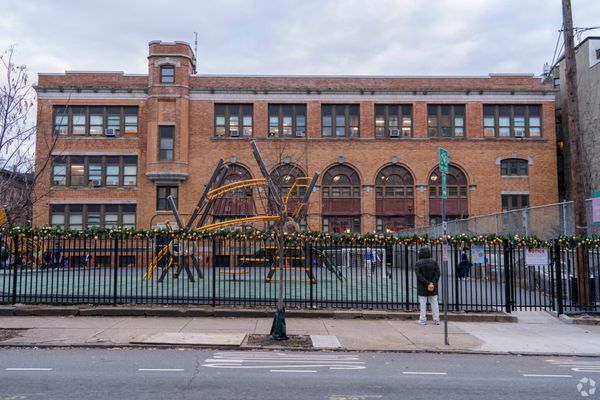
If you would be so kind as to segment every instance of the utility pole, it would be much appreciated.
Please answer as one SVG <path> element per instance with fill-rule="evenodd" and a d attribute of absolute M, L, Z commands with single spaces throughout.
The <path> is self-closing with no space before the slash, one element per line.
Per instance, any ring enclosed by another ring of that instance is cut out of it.
<path fill-rule="evenodd" d="M 584 150 L 582 145 L 577 81 L 577 70 L 574 45 L 574 34 L 571 5 L 571 0 L 562 0 L 563 24 L 563 29 L 565 49 L 565 77 L 567 96 L 568 131 L 570 148 L 572 189 L 572 197 L 574 205 L 575 227 L 575 235 L 582 236 L 587 235 L 587 224 L 585 198 L 586 192 L 586 183 L 584 179 L 581 156 Z M 589 257 L 587 248 L 579 247 L 577 251 L 577 273 L 578 301 L 580 305 L 589 305 L 591 299 L 589 273 Z"/>

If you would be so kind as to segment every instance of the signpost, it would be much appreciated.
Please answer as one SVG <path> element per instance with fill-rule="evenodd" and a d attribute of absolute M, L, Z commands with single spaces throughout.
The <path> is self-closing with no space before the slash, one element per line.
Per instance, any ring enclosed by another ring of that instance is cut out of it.
<path fill-rule="evenodd" d="M 443 260 L 442 275 L 444 286 L 444 330 L 445 344 L 449 346 L 448 327 L 448 264 L 448 241 L 447 232 L 446 209 L 447 190 L 446 183 L 446 176 L 448 172 L 449 160 L 448 151 L 440 147 L 439 150 L 439 168 L 441 173 L 442 195 L 442 215 L 443 237 Z"/>

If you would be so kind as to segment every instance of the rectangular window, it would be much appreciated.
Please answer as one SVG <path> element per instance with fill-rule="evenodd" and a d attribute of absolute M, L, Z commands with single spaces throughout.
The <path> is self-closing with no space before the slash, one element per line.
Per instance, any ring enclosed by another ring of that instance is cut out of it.
<path fill-rule="evenodd" d="M 528 161 L 523 159 L 518 159 L 514 158 L 512 159 L 507 159 L 501 160 L 501 176 L 528 176 Z"/>
<path fill-rule="evenodd" d="M 69 108 L 65 106 L 54 106 L 54 135 L 68 135 L 69 131 Z"/>
<path fill-rule="evenodd" d="M 359 114 L 360 110 L 360 106 L 355 104 L 338 104 L 336 105 L 322 105 L 322 136 L 327 137 L 335 136 L 336 137 L 359 137 L 359 130 L 360 118 Z"/>
<path fill-rule="evenodd" d="M 502 211 L 508 211 L 525 208 L 529 207 L 529 194 L 504 194 L 501 196 L 502 202 Z"/>
<path fill-rule="evenodd" d="M 136 224 L 136 206 L 134 205 L 123 205 L 121 206 L 122 218 L 122 224 L 123 228 L 132 229 L 134 229 Z"/>
<path fill-rule="evenodd" d="M 167 199 L 168 196 L 172 196 L 176 206 L 178 207 L 178 186 L 157 186 L 157 204 L 156 209 L 159 211 L 167 211 L 171 210 L 169 203 Z"/>
<path fill-rule="evenodd" d="M 121 131 L 121 107 L 107 107 L 107 125 L 105 134 L 108 135 L 116 136 L 120 135 Z"/>
<path fill-rule="evenodd" d="M 428 105 L 428 135 L 431 137 L 465 137 L 465 105 L 460 105 L 444 104 L 442 105 Z"/>
<path fill-rule="evenodd" d="M 495 106 L 485 105 L 483 106 L 484 120 L 484 137 L 493 137 L 496 135 L 495 126 L 496 126 L 495 119 Z"/>
<path fill-rule="evenodd" d="M 72 107 L 72 135 L 86 135 L 86 107 Z"/>
<path fill-rule="evenodd" d="M 138 130 L 138 113 L 139 107 L 133 106 L 128 107 L 116 106 L 54 106 L 54 133 L 57 135 L 68 135 L 81 136 L 85 135 L 113 137 L 118 136 L 123 132 L 128 136 L 137 136 Z"/>
<path fill-rule="evenodd" d="M 101 225 L 101 206 L 99 205 L 87 205 L 86 228 L 100 227 Z"/>
<path fill-rule="evenodd" d="M 541 137 L 541 105 L 484 105 L 483 109 L 484 117 L 484 136 L 489 137 Z"/>
<path fill-rule="evenodd" d="M 105 182 L 107 186 L 120 186 L 120 157 L 106 157 L 106 171 Z"/>
<path fill-rule="evenodd" d="M 159 161 L 172 161 L 174 158 L 174 126 L 159 126 Z"/>
<path fill-rule="evenodd" d="M 85 177 L 85 172 L 84 157 L 70 157 L 70 169 L 69 167 L 70 175 L 70 186 L 86 186 Z"/>
<path fill-rule="evenodd" d="M 104 107 L 90 107 L 89 110 L 89 135 L 103 135 L 104 123 Z M 137 113 L 137 107 L 136 109 L 136 115 Z"/>
<path fill-rule="evenodd" d="M 52 186 L 67 186 L 67 159 L 63 157 L 53 157 L 53 167 Z"/>
<path fill-rule="evenodd" d="M 138 107 L 124 107 L 124 130 L 125 136 L 137 136 L 138 132 Z"/>
<path fill-rule="evenodd" d="M 97 187 L 103 185 L 102 178 L 103 165 L 102 162 L 102 157 L 93 156 L 88 158 L 88 181 L 90 185 Z"/>
<path fill-rule="evenodd" d="M 52 186 L 84 186 L 99 187 L 104 185 L 109 186 L 137 186 L 137 156 L 65 156 L 63 157 L 54 157 L 52 161 Z"/>
<path fill-rule="evenodd" d="M 137 186 L 137 157 L 123 157 L 123 161 L 124 165 L 123 170 L 123 186 Z"/>
<path fill-rule="evenodd" d="M 269 136 L 274 137 L 304 137 L 306 133 L 306 104 L 269 104 Z"/>
<path fill-rule="evenodd" d="M 376 137 L 381 138 L 389 138 L 412 137 L 412 105 L 405 105 L 387 104 L 385 105 L 375 105 L 375 129 Z"/>
<path fill-rule="evenodd" d="M 63 205 L 52 205 L 51 208 L 51 215 L 50 222 L 52 227 L 55 228 L 64 228 L 65 226 L 65 206 Z"/>
<path fill-rule="evenodd" d="M 69 228 L 75 230 L 83 230 L 83 205 L 69 205 Z"/>
<path fill-rule="evenodd" d="M 160 83 L 165 84 L 170 84 L 174 83 L 175 79 L 174 81 L 175 67 L 172 65 L 165 65 L 160 67 Z"/>
<path fill-rule="evenodd" d="M 110 228 L 120 226 L 131 228 L 135 228 L 136 212 L 136 205 L 124 204 L 109 204 L 105 205 L 99 204 L 68 204 L 66 205 L 52 205 L 50 218 L 51 226 L 56 227 L 74 229 L 78 230 L 95 227 L 103 227 Z"/>
<path fill-rule="evenodd" d="M 104 208 L 104 228 L 112 228 L 116 227 L 120 225 L 119 220 L 119 205 L 105 205 Z"/>
<path fill-rule="evenodd" d="M 253 104 L 215 104 L 215 137 L 229 137 L 233 138 L 246 137 L 252 137 L 253 133 Z"/>

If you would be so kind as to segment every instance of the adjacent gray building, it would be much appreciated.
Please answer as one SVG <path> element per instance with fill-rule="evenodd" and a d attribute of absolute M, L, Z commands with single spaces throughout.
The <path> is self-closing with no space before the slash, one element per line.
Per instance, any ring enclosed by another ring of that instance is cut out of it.
<path fill-rule="evenodd" d="M 587 37 L 576 47 L 577 77 L 583 149 L 582 162 L 584 169 L 586 198 L 590 198 L 596 191 L 600 190 L 600 37 Z M 558 158 L 559 196 L 562 200 L 571 198 L 571 182 L 567 108 L 567 95 L 566 86 L 561 83 L 561 77 L 565 77 L 566 63 L 563 55 L 556 67 L 550 73 L 547 79 L 554 79 L 555 87 L 560 89 L 556 104 Z"/>

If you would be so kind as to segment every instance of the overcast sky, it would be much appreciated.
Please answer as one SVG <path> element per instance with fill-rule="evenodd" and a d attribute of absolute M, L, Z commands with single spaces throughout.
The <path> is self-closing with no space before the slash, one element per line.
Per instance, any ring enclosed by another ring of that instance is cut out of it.
<path fill-rule="evenodd" d="M 331 0 L 265 1 L 233 0 L 190 1 L 114 0 L 91 1 L 61 0 L 0 0 L 0 50 L 14 44 L 17 48 L 16 61 L 27 65 L 34 81 L 38 72 L 63 72 L 67 70 L 103 70 L 147 73 L 147 42 L 157 39 L 165 41 L 183 40 L 193 44 L 195 30 L 198 34 L 198 73 L 262 75 L 260 74 L 486 75 L 491 72 L 502 73 L 523 72 L 541 74 L 544 62 L 551 62 L 562 21 L 560 0 Z M 600 0 L 572 0 L 574 26 L 600 26 Z M 600 36 L 600 29 L 587 34 Z"/>

